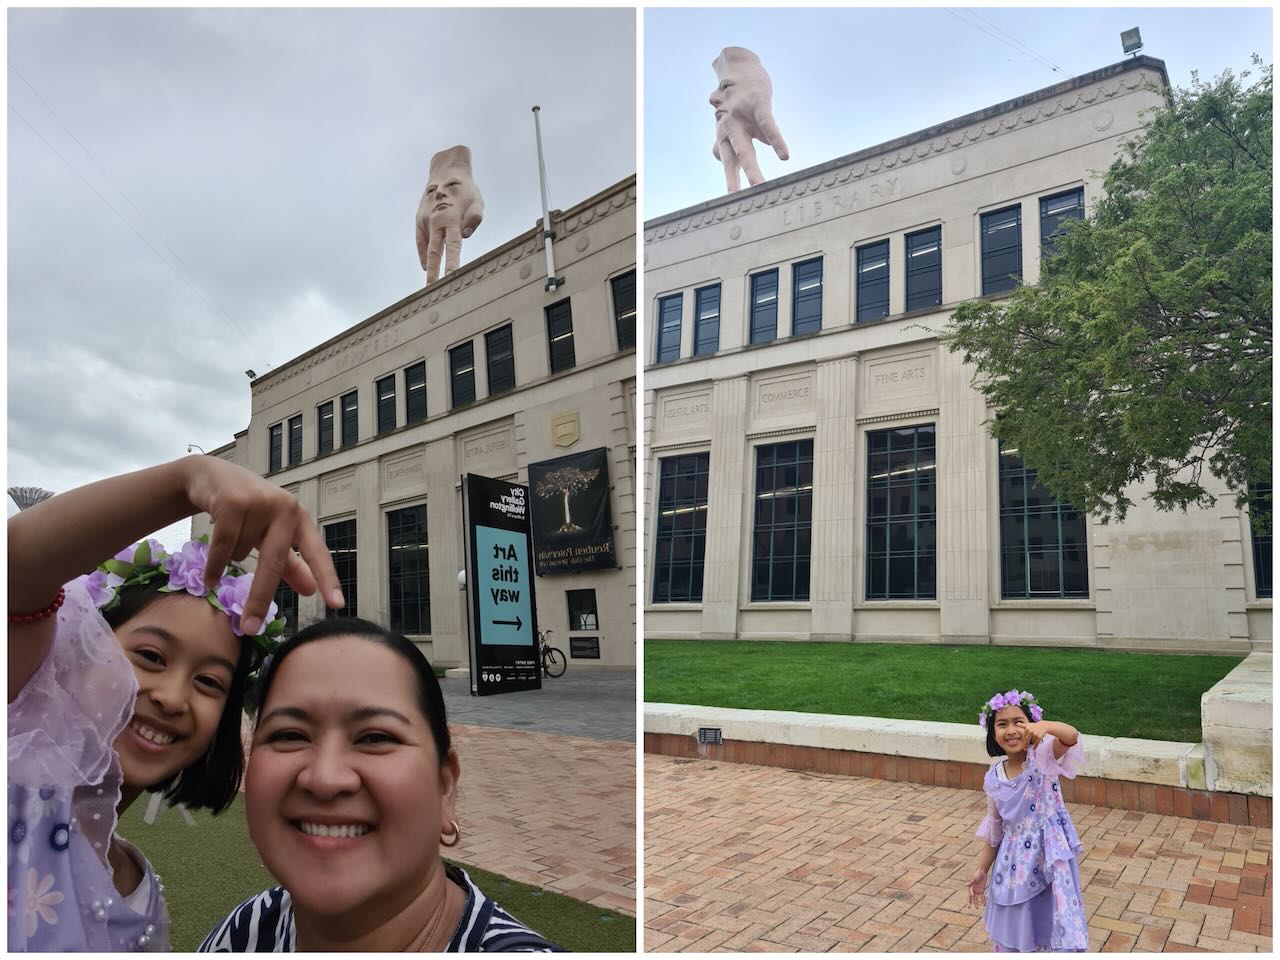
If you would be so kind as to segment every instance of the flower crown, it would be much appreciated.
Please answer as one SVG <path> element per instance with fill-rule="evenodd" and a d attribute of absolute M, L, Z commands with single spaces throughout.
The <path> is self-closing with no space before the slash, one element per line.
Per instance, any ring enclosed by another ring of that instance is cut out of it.
<path fill-rule="evenodd" d="M 997 694 L 981 706 L 978 723 L 985 729 L 987 725 L 987 718 L 1007 707 L 1020 705 L 1028 710 L 1033 722 L 1038 722 L 1042 719 L 1043 711 L 1036 701 L 1035 695 L 1027 691 L 1020 692 L 1015 688 L 1003 694 Z"/>
<path fill-rule="evenodd" d="M 207 599 L 211 606 L 229 616 L 233 633 L 240 638 L 246 636 L 241 627 L 241 620 L 255 575 L 232 563 L 228 565 L 214 590 L 207 588 L 203 580 L 209 549 L 207 535 L 185 543 L 179 551 L 169 554 L 157 540 L 149 539 L 125 548 L 82 579 L 94 605 L 105 613 L 118 606 L 125 588 L 146 584 L 162 575 L 169 581 L 159 590 L 163 593 L 181 592 Z M 277 603 L 272 602 L 261 627 L 251 639 L 263 655 L 270 655 L 285 630 L 285 617 L 278 615 Z"/>

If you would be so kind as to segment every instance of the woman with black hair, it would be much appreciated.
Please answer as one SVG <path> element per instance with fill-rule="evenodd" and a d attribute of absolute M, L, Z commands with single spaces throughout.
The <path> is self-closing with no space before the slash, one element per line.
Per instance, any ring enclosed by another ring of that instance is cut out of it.
<path fill-rule="evenodd" d="M 235 797 L 245 764 L 239 730 L 243 693 L 259 647 L 282 628 L 270 599 L 281 576 L 306 595 L 321 587 L 331 607 L 343 602 L 330 556 L 308 515 L 287 492 L 232 464 L 213 457 L 192 457 L 73 490 L 36 505 L 9 520 L 9 642 L 8 647 L 9 951 L 103 951 L 168 950 L 168 919 L 158 879 L 141 852 L 114 833 L 119 815 L 146 790 L 163 790 L 170 801 L 219 812 Z M 170 554 L 155 540 L 133 543 L 138 537 L 201 511 L 213 519 L 213 542 L 192 541 Z M 257 576 L 235 566 L 254 546 L 261 546 Z"/>
<path fill-rule="evenodd" d="M 546 952 L 560 949 L 520 923 L 481 892 L 462 869 L 442 861 L 440 848 L 455 845 L 460 835 L 454 807 L 461 764 L 451 743 L 441 688 L 425 656 L 407 638 L 362 619 L 329 619 L 312 624 L 281 645 L 264 669 L 255 696 L 257 715 L 245 787 L 249 832 L 263 862 L 280 885 L 246 900 L 219 924 L 200 947 L 201 952 L 269 952 L 301 950 L 335 952 Z"/>
<path fill-rule="evenodd" d="M 986 841 L 975 872 L 968 882 L 970 906 L 988 900 L 983 920 L 996 952 L 1080 952 L 1089 946 L 1078 860 L 1083 847 L 1059 790 L 1059 776 L 1074 778 L 1084 762 L 1079 733 L 1069 724 L 1044 720 L 1042 710 L 1033 694 L 1015 689 L 991 698 L 980 710 L 979 723 L 985 728 L 987 753 L 996 759 L 983 779 L 988 811 L 976 835 Z"/>

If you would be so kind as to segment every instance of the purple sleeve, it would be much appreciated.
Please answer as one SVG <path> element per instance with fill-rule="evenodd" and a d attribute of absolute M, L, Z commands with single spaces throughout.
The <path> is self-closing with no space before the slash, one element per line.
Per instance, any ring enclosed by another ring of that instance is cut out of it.
<path fill-rule="evenodd" d="M 1035 749 L 1036 763 L 1049 775 L 1074 779 L 1084 767 L 1084 757 L 1082 737 L 1078 735 L 1076 741 L 1061 758 L 1055 757 L 1054 746 L 1058 741 L 1051 735 L 1046 735 Z"/>
<path fill-rule="evenodd" d="M 976 836 L 982 839 L 992 846 L 999 846 L 1003 839 L 1003 828 L 1002 821 L 998 815 L 990 796 L 987 796 L 987 815 L 979 826 Z"/>

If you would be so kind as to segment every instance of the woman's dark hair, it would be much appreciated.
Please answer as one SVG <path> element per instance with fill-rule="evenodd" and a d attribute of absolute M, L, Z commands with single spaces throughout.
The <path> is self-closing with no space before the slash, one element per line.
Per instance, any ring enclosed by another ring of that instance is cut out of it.
<path fill-rule="evenodd" d="M 367 620 L 356 618 L 331 618 L 314 622 L 280 645 L 268 660 L 260 675 L 253 696 L 254 709 L 259 716 L 280 665 L 295 649 L 315 641 L 340 637 L 354 637 L 387 647 L 407 662 L 414 672 L 419 707 L 430 728 L 440 761 L 444 762 L 451 748 L 451 740 L 447 723 L 445 702 L 439 683 L 428 660 L 418 647 L 402 635 Z"/>
<path fill-rule="evenodd" d="M 249 638 L 241 638 L 239 654 L 221 716 L 210 746 L 201 758 L 166 780 L 148 787 L 149 792 L 161 791 L 168 802 L 195 809 L 206 808 L 216 815 L 229 806 L 236 795 L 245 769 L 245 760 L 241 735 L 241 720 L 248 679 L 253 666 L 255 646 Z M 145 584 L 123 590 L 118 605 L 103 615 L 113 632 L 151 604 L 168 595 L 160 590 L 168 583 L 164 577 L 157 577 Z"/>
<path fill-rule="evenodd" d="M 987 725 L 986 748 L 989 756 L 996 757 L 1005 755 L 1005 751 L 998 746 L 995 737 L 995 715 L 1000 711 L 995 711 L 988 719 Z M 1033 722 L 1030 714 L 1026 706 L 1021 703 L 1015 704 L 1027 718 L 1028 722 Z"/>

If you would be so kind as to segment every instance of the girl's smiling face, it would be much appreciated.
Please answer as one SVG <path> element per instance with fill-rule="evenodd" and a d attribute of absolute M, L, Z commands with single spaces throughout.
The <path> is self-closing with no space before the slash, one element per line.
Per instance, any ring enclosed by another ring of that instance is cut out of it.
<path fill-rule="evenodd" d="M 442 762 L 418 700 L 413 672 L 397 652 L 359 637 L 340 636 L 313 641 L 297 648 L 278 667 L 255 732 L 246 780 L 246 813 L 251 837 L 267 869 L 288 890 L 296 908 L 332 919 L 359 917 L 365 926 L 397 911 L 421 891 L 439 864 L 439 839 L 452 821 L 458 764 L 453 752 Z"/>
<path fill-rule="evenodd" d="M 1018 756 L 1025 752 L 1027 740 L 1026 727 L 1029 721 L 1019 705 L 1002 708 L 993 717 L 996 744 L 1010 757 Z"/>

